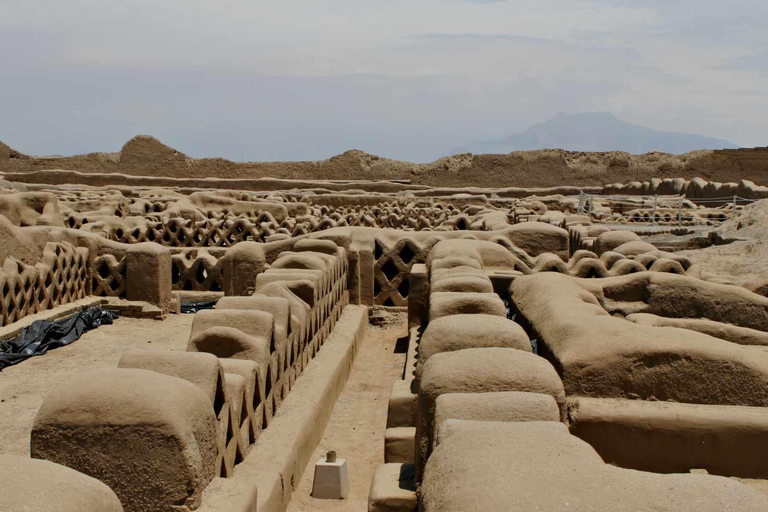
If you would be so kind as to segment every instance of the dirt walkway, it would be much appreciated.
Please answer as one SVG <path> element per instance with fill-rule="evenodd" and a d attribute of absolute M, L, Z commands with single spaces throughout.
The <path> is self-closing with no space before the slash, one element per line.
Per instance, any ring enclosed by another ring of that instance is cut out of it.
<path fill-rule="evenodd" d="M 395 318 L 398 323 L 382 328 L 370 326 L 358 353 L 349 378 L 333 412 L 323 437 L 308 465 L 288 508 L 288 512 L 331 511 L 338 512 L 366 512 L 370 485 L 375 469 L 384 462 L 384 437 L 389 396 L 393 382 L 401 377 L 406 354 L 394 352 L 398 337 L 407 336 L 406 319 L 403 314 Z M 336 450 L 339 458 L 346 459 L 349 472 L 350 490 L 346 500 L 319 500 L 311 497 L 315 461 L 325 456 L 327 450 Z"/>
<path fill-rule="evenodd" d="M 119 318 L 111 325 L 102 326 L 87 333 L 71 345 L 55 349 L 42 356 L 30 358 L 16 366 L 0 371 L 0 453 L 29 456 L 29 437 L 34 418 L 46 394 L 70 375 L 94 369 L 115 368 L 122 354 L 133 349 L 185 350 L 194 315 L 170 315 L 164 320 Z"/>

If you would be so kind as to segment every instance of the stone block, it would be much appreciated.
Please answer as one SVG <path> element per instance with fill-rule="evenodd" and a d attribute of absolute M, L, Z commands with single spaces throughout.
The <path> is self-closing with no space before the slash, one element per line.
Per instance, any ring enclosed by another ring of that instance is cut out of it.
<path fill-rule="evenodd" d="M 163 350 L 132 350 L 123 354 L 118 364 L 118 368 L 129 368 L 149 370 L 186 380 L 196 385 L 208 396 L 217 414 L 225 402 L 224 373 L 219 359 L 212 354 L 200 352 L 186 352 Z"/>
<path fill-rule="evenodd" d="M 412 464 L 414 455 L 416 427 L 397 427 L 395 428 L 387 428 L 385 434 L 384 448 L 385 458 L 384 456 L 385 463 L 399 463 Z"/>
<path fill-rule="evenodd" d="M 315 466 L 312 495 L 315 499 L 344 499 L 349 491 L 349 484 L 348 471 L 346 460 L 336 458 L 335 452 L 329 452 L 327 456 L 318 460 Z"/>
<path fill-rule="evenodd" d="M 430 321 L 446 316 L 461 314 L 485 314 L 506 317 L 506 309 L 502 300 L 494 293 L 471 293 L 449 292 L 439 292 L 430 294 L 430 304 L 429 315 Z"/>
<path fill-rule="evenodd" d="M 445 426 L 440 432 L 441 442 L 428 461 L 420 490 L 421 508 L 424 512 L 464 512 L 470 510 L 533 510 L 546 511 L 579 510 L 629 512 L 658 510 L 681 512 L 759 511 L 768 509 L 768 497 L 735 480 L 716 476 L 696 474 L 661 474 L 630 470 L 606 464 L 590 445 L 569 433 L 566 426 L 558 422 L 495 422 L 455 421 L 449 435 L 444 435 Z"/>
<path fill-rule="evenodd" d="M 408 323 L 409 327 L 415 327 L 419 325 L 426 325 L 428 320 L 429 306 L 429 295 L 430 291 L 429 282 L 426 265 L 422 264 L 414 264 L 411 268 L 408 278 L 409 282 L 408 307 Z"/>
<path fill-rule="evenodd" d="M 439 318 L 430 322 L 423 334 L 419 348 L 419 358 L 422 365 L 434 354 L 471 348 L 494 347 L 512 348 L 528 352 L 532 352 L 530 340 L 523 328 L 517 323 L 502 316 L 479 314 L 457 314 Z"/>
<path fill-rule="evenodd" d="M 424 365 L 419 387 L 419 409 L 416 440 L 417 448 L 416 465 L 418 479 L 433 445 L 435 402 L 439 396 L 449 393 L 483 393 L 509 391 L 518 391 L 540 393 L 551 395 L 558 405 L 561 419 L 565 419 L 566 407 L 563 385 L 554 367 L 545 359 L 529 352 L 507 348 L 473 348 L 452 352 L 445 352 L 433 355 Z"/>
<path fill-rule="evenodd" d="M 0 487 L 3 491 L 2 501 L 2 510 L 9 512 L 55 511 L 60 512 L 123 512 L 123 508 L 114 492 L 105 484 L 91 477 L 59 464 L 47 461 L 12 455 L 0 455 Z"/>
<path fill-rule="evenodd" d="M 416 394 L 412 392 L 411 387 L 412 380 L 396 380 L 393 384 L 389 400 L 387 419 L 387 428 L 404 427 L 410 427 L 416 425 L 417 404 L 418 398 Z"/>
<path fill-rule="evenodd" d="M 228 327 L 237 329 L 250 336 L 259 336 L 271 341 L 273 337 L 274 321 L 274 317 L 269 313 L 262 311 L 246 311 L 222 309 L 216 309 L 214 310 L 203 310 L 196 313 L 193 320 L 190 338 L 191 338 L 211 327 Z"/>
<path fill-rule="evenodd" d="M 217 436 L 217 421 L 210 400 L 201 389 L 188 381 L 151 371 L 136 369 L 109 369 L 85 372 L 60 383 L 47 395 L 34 420 L 31 435 L 31 453 L 33 457 L 60 463 L 104 482 L 116 493 L 126 512 L 161 511 L 171 512 L 182 506 L 194 509 L 199 506 L 202 492 L 216 474 Z"/>
<path fill-rule="evenodd" d="M 768 478 L 768 466 L 764 463 L 768 440 L 768 409 L 761 407 L 726 406 L 579 397 L 569 402 L 570 432 L 591 444 L 606 462 L 627 468 L 662 473 L 683 473 L 695 469 L 704 469 L 710 474 L 758 479 Z"/>
<path fill-rule="evenodd" d="M 226 295 L 244 296 L 253 294 L 256 284 L 256 277 L 268 268 L 264 251 L 263 244 L 251 241 L 239 242 L 227 250 L 222 266 L 223 287 Z"/>
<path fill-rule="evenodd" d="M 172 292 L 172 278 L 171 273 L 172 265 L 170 251 L 165 247 L 159 244 L 151 242 L 130 245 L 126 253 L 126 299 L 130 301 L 143 301 L 157 306 L 162 310 L 166 312 L 170 310 L 173 297 Z"/>
<path fill-rule="evenodd" d="M 368 503 L 368 512 L 416 512 L 418 504 L 415 485 L 415 467 L 411 464 L 390 463 L 378 467 L 371 482 Z"/>

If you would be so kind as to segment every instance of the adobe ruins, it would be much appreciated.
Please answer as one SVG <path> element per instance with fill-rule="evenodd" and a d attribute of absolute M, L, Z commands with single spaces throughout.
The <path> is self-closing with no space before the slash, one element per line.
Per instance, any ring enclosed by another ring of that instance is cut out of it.
<path fill-rule="evenodd" d="M 324 162 L 242 166 L 221 160 L 196 161 L 149 138 L 137 137 L 120 153 L 54 158 L 30 158 L 0 144 L 0 341 L 0 479 L 4 511 L 49 510 L 80 512 L 271 512 L 321 510 L 367 510 L 371 512 L 564 511 L 768 511 L 768 260 L 763 241 L 768 222 L 768 176 L 760 182 L 768 160 L 739 157 L 743 176 L 716 181 L 719 155 L 664 156 L 647 161 L 689 163 L 678 176 L 645 167 L 640 179 L 630 179 L 619 154 L 594 156 L 607 170 L 579 175 L 572 154 L 561 179 L 535 181 L 536 163 L 553 155 L 472 155 L 420 167 L 368 159 L 365 171 L 350 165 L 351 154 Z M 336 451 L 351 484 L 342 501 L 311 497 L 315 464 L 336 464 Z M 503 175 L 504 160 L 526 159 L 526 182 L 472 178 L 496 157 L 495 175 Z M 708 171 L 703 177 L 689 175 L 698 165 Z"/>

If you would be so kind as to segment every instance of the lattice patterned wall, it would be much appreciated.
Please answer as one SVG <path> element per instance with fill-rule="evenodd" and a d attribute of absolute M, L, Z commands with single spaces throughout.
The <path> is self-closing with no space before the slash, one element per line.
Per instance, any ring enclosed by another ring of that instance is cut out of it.
<path fill-rule="evenodd" d="M 203 249 L 194 249 L 190 250 L 184 250 L 172 255 L 172 285 L 174 290 L 207 291 L 222 291 L 223 287 L 222 258 L 224 251 L 212 253 Z"/>
<path fill-rule="evenodd" d="M 337 227 L 369 227 L 398 229 L 407 231 L 456 230 L 468 230 L 476 218 L 450 205 L 438 205 L 430 207 L 400 206 L 394 203 L 386 203 L 376 206 L 359 206 L 341 207 L 313 206 L 311 215 L 286 219 L 279 222 L 267 211 L 251 217 L 229 213 L 209 212 L 210 219 L 195 221 L 178 217 L 162 220 L 152 211 L 148 212 L 142 225 L 138 226 L 127 223 L 121 226 L 108 223 L 102 224 L 95 219 L 91 222 L 81 214 L 71 215 L 66 221 L 70 227 L 90 230 L 112 240 L 124 243 L 156 242 L 169 247 L 229 247 L 241 241 L 265 242 L 270 235 L 279 234 L 295 237 Z"/>
<path fill-rule="evenodd" d="M 165 222 L 154 222 L 148 221 L 146 227 L 136 227 L 130 230 L 119 228 L 112 230 L 108 233 L 108 238 L 124 243 L 156 242 L 169 247 L 229 247 L 241 241 L 251 241 L 264 242 L 268 236 L 277 233 L 281 233 L 296 237 L 306 232 L 300 229 L 291 231 L 285 226 L 290 226 L 289 219 L 280 224 L 266 211 L 253 221 L 243 217 L 231 217 L 220 219 L 208 219 L 204 221 L 196 222 L 181 218 L 173 218 Z"/>
<path fill-rule="evenodd" d="M 97 257 L 93 262 L 92 285 L 93 295 L 105 297 L 125 297 L 126 293 L 126 262 L 125 257 L 119 260 L 114 256 L 109 254 Z"/>
<path fill-rule="evenodd" d="M 383 239 L 375 239 L 374 244 L 374 304 L 378 305 L 402 307 L 407 306 L 407 300 L 409 293 L 409 281 L 408 277 L 412 266 L 417 263 L 424 263 L 429 252 L 436 240 L 426 244 L 419 243 L 404 236 L 392 245 Z"/>
<path fill-rule="evenodd" d="M 374 277 L 373 304 L 378 305 L 400 307 L 404 307 L 408 305 L 409 285 L 409 275 L 411 268 L 414 264 L 425 262 L 430 250 L 441 238 L 436 232 L 434 236 L 420 236 L 418 240 L 414 239 L 405 232 L 400 232 L 401 237 L 395 241 L 377 237 L 374 242 Z M 531 265 L 532 261 L 524 252 L 514 246 L 508 238 L 501 235 L 484 238 L 489 241 L 503 246 L 519 257 L 521 266 Z M 461 238 L 468 239 L 474 239 L 478 238 L 472 231 L 461 234 Z"/>
<path fill-rule="evenodd" d="M 40 262 L 35 265 L 27 265 L 13 258 L 7 258 L 0 272 L 0 314 L 3 326 L 15 322 L 28 315 L 33 314 L 81 299 L 90 294 L 88 278 L 88 250 L 84 248 L 77 248 L 68 243 L 47 243 Z"/>

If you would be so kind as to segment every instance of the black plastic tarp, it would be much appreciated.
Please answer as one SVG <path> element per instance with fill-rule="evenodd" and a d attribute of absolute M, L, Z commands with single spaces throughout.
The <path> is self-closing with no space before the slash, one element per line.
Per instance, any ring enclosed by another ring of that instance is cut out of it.
<path fill-rule="evenodd" d="M 117 315 L 111 312 L 98 307 L 94 307 L 63 319 L 52 322 L 44 320 L 37 320 L 23 330 L 15 339 L 11 339 L 0 342 L 0 371 L 6 367 L 17 364 L 31 357 L 45 354 L 48 350 L 67 345 L 79 339 L 83 333 L 105 324 L 112 324 Z"/>
<path fill-rule="evenodd" d="M 209 309 L 213 309 L 217 302 L 217 300 L 208 300 L 210 301 L 186 302 L 182 302 L 180 306 L 180 312 L 183 314 L 188 314 L 195 313 L 201 310 Z"/>

